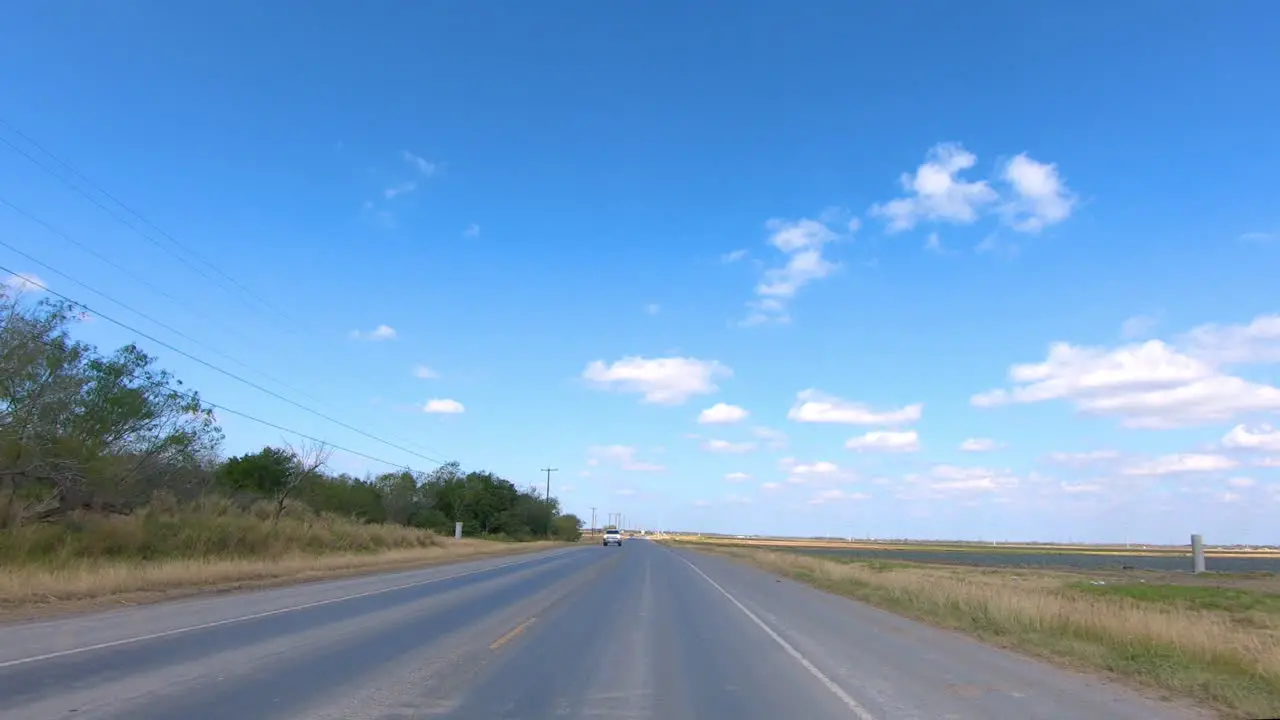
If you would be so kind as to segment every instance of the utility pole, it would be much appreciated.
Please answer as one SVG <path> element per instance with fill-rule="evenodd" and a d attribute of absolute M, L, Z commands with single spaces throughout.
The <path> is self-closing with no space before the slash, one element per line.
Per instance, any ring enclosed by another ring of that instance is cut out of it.
<path fill-rule="evenodd" d="M 596 527 L 596 507 L 591 507 L 592 514 L 591 521 L 591 535 L 594 536 Z"/>
<path fill-rule="evenodd" d="M 559 470 L 555 468 L 545 468 L 541 470 L 547 473 L 546 488 L 546 500 L 549 501 L 550 493 L 550 489 L 551 473 Z"/>

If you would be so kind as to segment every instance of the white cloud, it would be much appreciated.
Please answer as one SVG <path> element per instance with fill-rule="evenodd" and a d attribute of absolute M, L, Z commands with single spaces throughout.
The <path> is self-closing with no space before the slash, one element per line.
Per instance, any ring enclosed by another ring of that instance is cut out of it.
<path fill-rule="evenodd" d="M 862 493 L 849 492 L 839 489 L 828 489 L 817 492 L 813 495 L 809 501 L 810 504 L 823 504 L 829 502 L 847 500 L 860 500 L 870 497 Z"/>
<path fill-rule="evenodd" d="M 986 492 L 1015 487 L 1020 484 L 1019 479 L 1006 470 L 998 470 L 980 467 L 962 467 L 945 464 L 934 465 L 930 473 L 932 480 L 927 482 L 927 489 L 942 492 Z"/>
<path fill-rule="evenodd" d="M 640 460 L 636 456 L 638 451 L 634 446 L 618 445 L 610 445 L 608 446 L 594 446 L 588 449 L 589 458 L 588 464 L 593 465 L 608 464 L 627 471 L 644 472 L 660 472 L 665 470 L 664 466 Z"/>
<path fill-rule="evenodd" d="M 1254 487 L 1257 483 L 1253 478 L 1241 476 L 1243 477 L 1234 477 L 1227 480 L 1227 484 L 1232 487 L 1239 488 L 1247 488 Z"/>
<path fill-rule="evenodd" d="M 941 244 L 939 233 L 935 232 L 931 232 L 927 237 L 924 247 L 925 250 L 941 255 L 949 254 L 947 250 Z"/>
<path fill-rule="evenodd" d="M 1128 318 L 1121 324 L 1121 336 L 1127 340 L 1133 340 L 1145 338 L 1149 336 L 1155 328 L 1158 323 L 1157 319 L 1151 316 L 1145 315 L 1139 315 Z"/>
<path fill-rule="evenodd" d="M 717 453 L 739 454 L 749 452 L 754 449 L 755 444 L 750 442 L 733 442 L 721 439 L 708 439 L 702 444 L 702 448 L 710 452 Z"/>
<path fill-rule="evenodd" d="M 645 403 L 669 405 L 680 405 L 693 396 L 714 393 L 720 388 L 714 382 L 716 378 L 733 376 L 732 370 L 719 362 L 680 357 L 656 358 L 628 357 L 608 365 L 599 360 L 589 363 L 582 374 L 583 378 L 599 386 L 618 391 L 642 394 Z"/>
<path fill-rule="evenodd" d="M 740 422 L 748 417 L 749 412 L 741 407 L 724 403 L 717 403 L 701 412 L 697 420 L 700 424 L 728 424 Z"/>
<path fill-rule="evenodd" d="M 748 254 L 747 249 L 738 249 L 733 251 L 723 254 L 720 259 L 722 263 L 729 264 L 734 263 L 746 258 Z"/>
<path fill-rule="evenodd" d="M 465 412 L 464 406 L 458 401 L 451 399 L 431 399 L 423 406 L 423 411 L 427 413 L 438 414 L 460 414 Z"/>
<path fill-rule="evenodd" d="M 767 269 L 755 288 L 756 299 L 748 302 L 749 313 L 741 324 L 754 325 L 771 322 L 785 323 L 790 320 L 786 304 L 803 287 L 813 281 L 826 277 L 838 267 L 823 257 L 824 246 L 838 239 L 839 235 L 822 222 L 806 218 L 794 221 L 774 218 L 765 225 L 771 233 L 768 242 L 787 257 L 784 266 Z M 850 223 L 850 232 L 856 229 L 856 225 Z"/>
<path fill-rule="evenodd" d="M 472 238 L 480 236 L 481 232 L 480 226 L 475 223 L 471 223 L 463 232 L 463 237 L 472 237 Z"/>
<path fill-rule="evenodd" d="M 1061 342 L 1052 344 L 1045 362 L 1013 365 L 1008 374 L 1015 387 L 1011 390 L 998 389 L 973 396 L 970 402 L 979 408 L 1014 403 L 1030 403 L 1061 399 L 1071 401 L 1082 413 L 1121 416 L 1124 426 L 1139 428 L 1170 428 L 1225 421 L 1242 414 L 1280 410 L 1280 389 L 1223 374 L 1210 362 L 1180 352 L 1158 339 L 1112 349 L 1080 347 Z"/>
<path fill-rule="evenodd" d="M 808 464 L 800 464 L 793 467 L 791 472 L 797 475 L 829 475 L 839 473 L 841 469 L 835 464 L 828 461 L 818 461 Z"/>
<path fill-rule="evenodd" d="M 36 275 L 31 273 L 18 273 L 10 275 L 0 284 L 11 293 L 15 294 L 27 292 L 32 293 L 42 293 L 49 284 Z"/>
<path fill-rule="evenodd" d="M 752 429 L 752 434 L 763 442 L 768 449 L 782 449 L 786 447 L 788 442 L 788 438 L 786 434 L 780 431 L 766 427 L 759 426 Z"/>
<path fill-rule="evenodd" d="M 749 474 L 741 472 L 732 472 L 725 475 L 724 479 L 729 482 L 743 482 L 751 477 Z"/>
<path fill-rule="evenodd" d="M 1238 239 L 1245 242 L 1258 243 L 1265 243 L 1274 240 L 1278 237 L 1277 233 L 1261 231 L 1246 232 L 1241 234 Z"/>
<path fill-rule="evenodd" d="M 960 449 L 965 452 L 987 452 L 992 451 L 1001 447 L 995 440 L 988 438 L 968 438 L 961 443 Z"/>
<path fill-rule="evenodd" d="M 1120 457 L 1120 452 L 1112 450 L 1096 450 L 1091 451 L 1071 453 L 1065 452 L 1057 452 L 1049 453 L 1047 458 L 1053 462 L 1070 465 L 1079 465 L 1116 459 Z"/>
<path fill-rule="evenodd" d="M 355 340 L 378 341 L 385 341 L 397 339 L 397 330 L 387 325 L 383 324 L 377 326 L 374 330 L 367 332 L 362 332 L 358 330 L 351 330 L 350 337 Z"/>
<path fill-rule="evenodd" d="M 1060 489 L 1064 492 L 1070 494 L 1095 493 L 1100 493 L 1103 489 L 1101 485 L 1094 483 L 1068 483 L 1064 482 L 1060 484 Z"/>
<path fill-rule="evenodd" d="M 751 504 L 755 501 L 750 497 L 736 494 L 730 494 L 725 497 L 725 502 L 728 504 L 738 505 L 745 504 Z"/>
<path fill-rule="evenodd" d="M 406 150 L 402 152 L 405 161 L 411 164 L 422 175 L 428 177 L 434 175 L 438 168 L 437 164 L 429 161 L 415 154 Z"/>
<path fill-rule="evenodd" d="M 1185 345 L 1189 355 L 1213 364 L 1228 365 L 1274 363 L 1280 362 L 1280 314 L 1259 315 L 1247 325 L 1230 325 L 1208 324 L 1195 327 L 1179 340 L 1180 344 Z"/>
<path fill-rule="evenodd" d="M 1038 232 L 1048 226 L 1061 222 L 1069 217 L 1077 201 L 1060 176 L 1056 164 L 1040 163 L 1023 154 L 1019 154 L 1005 165 L 1002 175 L 1013 191 L 1013 198 L 1006 202 L 1002 210 L 1006 221 L 1013 229 L 1024 232 Z"/>
<path fill-rule="evenodd" d="M 783 486 L 780 482 L 763 482 L 760 487 L 765 490 L 771 491 L 779 489 Z"/>
<path fill-rule="evenodd" d="M 644 309 L 647 314 L 652 315 L 656 315 L 660 312 L 661 308 L 660 304 L 655 303 L 651 303 L 646 305 Z"/>
<path fill-rule="evenodd" d="M 853 424 L 858 425 L 899 425 L 918 421 L 922 414 L 923 404 L 917 403 L 893 410 L 878 412 L 872 410 L 864 404 L 846 401 L 836 397 L 827 395 L 815 389 L 808 389 L 798 393 L 796 402 L 788 413 L 788 418 L 796 422 Z"/>
<path fill-rule="evenodd" d="M 1251 429 L 1242 424 L 1236 426 L 1225 435 L 1222 440 L 1222 445 L 1229 448 L 1266 451 L 1271 452 L 1280 452 L 1280 431 L 1275 430 L 1267 423 Z"/>
<path fill-rule="evenodd" d="M 845 442 L 845 448 L 863 451 L 900 452 L 913 452 L 918 451 L 922 448 L 916 430 L 898 431 L 881 430 L 868 432 L 863 435 L 851 438 Z"/>
<path fill-rule="evenodd" d="M 434 379 L 439 377 L 439 374 L 431 368 L 425 365 L 418 365 L 413 368 L 412 373 L 414 377 L 421 379 Z"/>
<path fill-rule="evenodd" d="M 887 232 L 894 233 L 911 229 L 921 221 L 944 221 L 961 224 L 967 224 L 976 221 L 981 211 L 998 200 L 998 193 L 985 181 L 966 181 L 957 177 L 960 173 L 973 167 L 978 159 L 957 143 L 940 143 L 929 150 L 924 163 L 918 167 L 914 174 L 904 173 L 899 179 L 908 196 L 871 206 L 870 213 L 887 221 Z"/>
<path fill-rule="evenodd" d="M 1223 455 L 1192 453 L 1184 453 L 1164 456 L 1129 466 L 1122 470 L 1123 474 L 1134 476 L 1159 476 L 1172 474 L 1214 472 L 1233 469 L 1238 466 L 1238 462 Z"/>
<path fill-rule="evenodd" d="M 413 181 L 406 181 L 393 186 L 387 187 L 383 192 L 385 199 L 393 199 L 398 196 L 412 192 L 417 189 L 417 183 Z"/>

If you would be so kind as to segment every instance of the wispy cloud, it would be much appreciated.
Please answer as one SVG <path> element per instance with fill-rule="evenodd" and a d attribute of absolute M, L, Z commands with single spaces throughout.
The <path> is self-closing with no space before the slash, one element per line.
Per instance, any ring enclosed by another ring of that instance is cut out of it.
<path fill-rule="evenodd" d="M 383 324 L 370 331 L 364 332 L 357 330 L 352 330 L 349 335 L 351 339 L 369 341 L 387 341 L 396 339 L 398 335 L 396 330 L 390 326 Z"/>
<path fill-rule="evenodd" d="M 415 191 L 417 188 L 417 183 L 413 181 L 406 181 L 384 189 L 383 194 L 386 199 L 393 199 L 399 196 Z"/>
<path fill-rule="evenodd" d="M 407 150 L 403 151 L 403 158 L 415 168 L 419 173 L 425 177 L 429 177 L 435 174 L 438 169 L 438 165 L 419 156 Z"/>
<path fill-rule="evenodd" d="M 43 280 L 38 276 L 30 273 L 20 273 L 8 276 L 4 281 L 0 283 L 4 288 L 12 293 L 37 293 L 44 292 L 44 289 L 48 287 L 48 283 Z"/>

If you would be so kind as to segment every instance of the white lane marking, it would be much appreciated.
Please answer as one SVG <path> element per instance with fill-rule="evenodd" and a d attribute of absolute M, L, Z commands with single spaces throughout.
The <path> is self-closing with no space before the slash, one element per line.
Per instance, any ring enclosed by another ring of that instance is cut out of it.
<path fill-rule="evenodd" d="M 684 562 L 722 594 L 758 626 L 792 657 L 842 701 L 859 720 L 875 720 L 874 716 L 849 695 L 836 683 L 823 673 L 801 653 L 726 590 L 690 561 L 677 555 Z"/>
<path fill-rule="evenodd" d="M 242 616 L 154 633 L 8 661 L 0 662 L 0 669 L 114 647 L 122 646 L 245 621 L 278 615 L 299 610 L 321 606 L 444 581 L 561 556 L 573 551 L 568 550 L 550 555 L 491 566 L 459 573 L 333 598 Z"/>

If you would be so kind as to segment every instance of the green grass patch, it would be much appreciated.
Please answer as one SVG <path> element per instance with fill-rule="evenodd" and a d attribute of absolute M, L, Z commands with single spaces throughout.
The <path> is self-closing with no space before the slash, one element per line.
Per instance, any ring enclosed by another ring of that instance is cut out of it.
<path fill-rule="evenodd" d="M 1066 586 L 1072 591 L 1093 596 L 1122 599 L 1138 603 L 1163 606 L 1184 610 L 1222 613 L 1236 623 L 1264 627 L 1275 626 L 1280 618 L 1280 595 L 1252 590 L 1214 586 L 1136 583 L 1096 585 L 1088 582 L 1073 582 Z"/>

